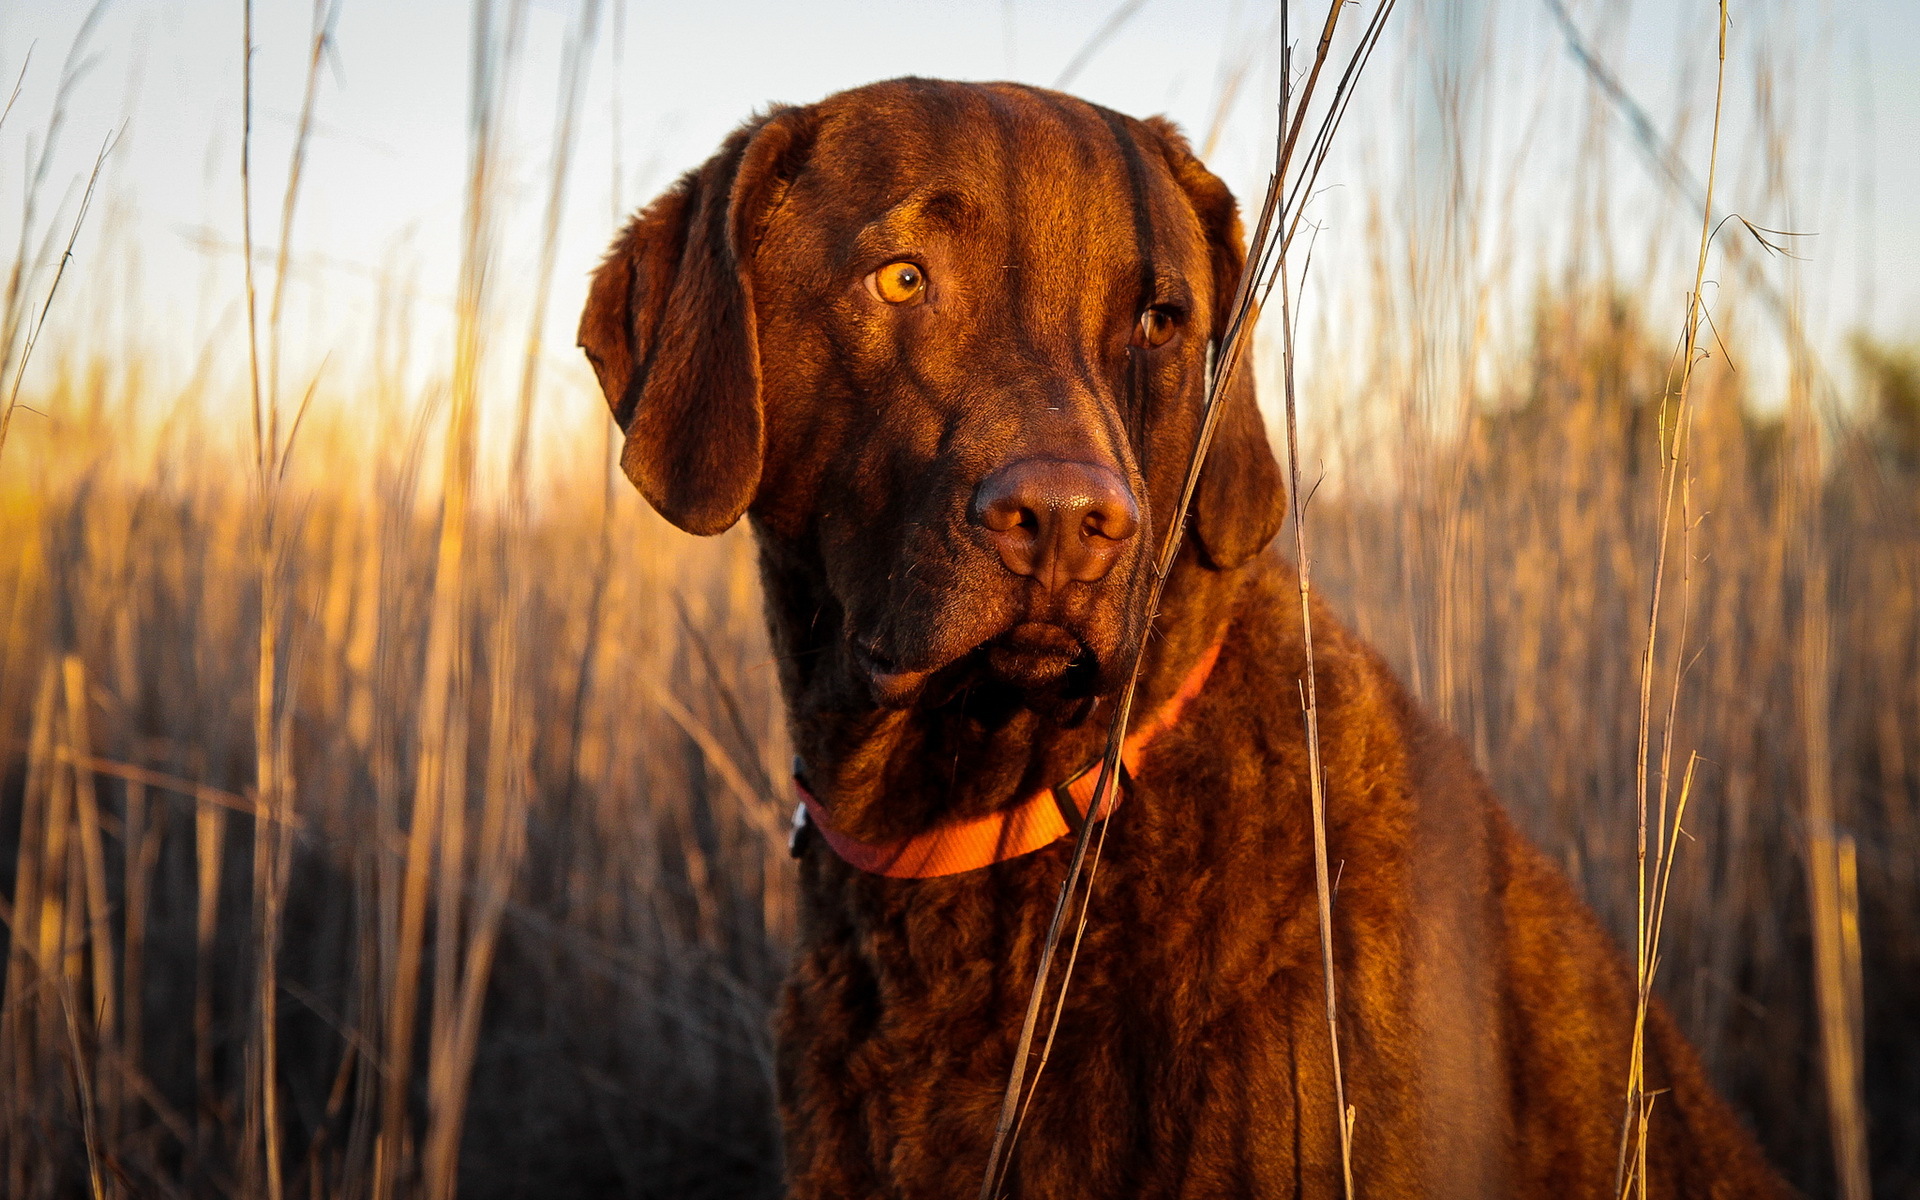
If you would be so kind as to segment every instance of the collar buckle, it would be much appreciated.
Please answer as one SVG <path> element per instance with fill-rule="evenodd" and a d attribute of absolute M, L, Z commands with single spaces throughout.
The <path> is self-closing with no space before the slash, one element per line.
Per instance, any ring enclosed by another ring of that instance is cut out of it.
<path fill-rule="evenodd" d="M 1102 761 L 1096 758 L 1050 789 L 1057 808 L 1070 833 L 1077 836 L 1087 817 L 1072 794 L 1071 786 L 1091 773 L 1097 774 Z M 1134 790 L 1134 783 L 1124 759 L 1117 763 L 1117 778 L 1113 788 L 1129 797 Z M 1118 798 L 1104 805 L 1109 816 L 1118 805 Z M 1094 808 L 1094 798 L 1089 798 L 1088 813 Z"/>

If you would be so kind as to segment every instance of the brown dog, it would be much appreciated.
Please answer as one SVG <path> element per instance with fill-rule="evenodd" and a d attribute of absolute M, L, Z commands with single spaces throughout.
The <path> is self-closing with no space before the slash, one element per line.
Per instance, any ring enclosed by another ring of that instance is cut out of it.
<path fill-rule="evenodd" d="M 579 335 L 625 435 L 624 469 L 667 520 L 702 535 L 750 517 L 813 822 L 797 836 L 806 925 L 777 1024 L 790 1191 L 800 1197 L 972 1197 L 978 1189 L 1040 944 L 1071 845 L 1053 836 L 1080 812 L 1042 810 L 1049 791 L 1097 757 L 1116 691 L 1140 638 L 1154 532 L 1174 505 L 1202 401 L 1205 345 L 1220 329 L 1244 257 L 1234 200 L 1164 119 L 1143 122 L 1039 88 L 901 79 L 756 119 L 627 225 L 594 280 Z M 1304 737 L 1296 690 L 1304 668 L 1294 573 L 1266 547 L 1283 520 L 1283 486 L 1244 368 L 1231 395 L 1156 626 L 1134 724 L 1154 724 L 1107 845 L 1095 909 L 1051 1062 L 1013 1159 L 1008 1191 L 1021 1197 L 1339 1195 L 1340 1157 L 1318 949 Z M 1374 653 L 1319 611 L 1314 616 L 1332 859 L 1344 865 L 1334 914 L 1344 1060 L 1360 1196 L 1607 1196 L 1614 1190 L 1635 992 L 1618 950 L 1542 855 L 1514 832 L 1460 746 L 1412 704 Z M 1654 1107 L 1647 1157 L 1651 1196 L 1745 1197 L 1787 1194 L 1656 1004 L 1646 1050 Z"/>

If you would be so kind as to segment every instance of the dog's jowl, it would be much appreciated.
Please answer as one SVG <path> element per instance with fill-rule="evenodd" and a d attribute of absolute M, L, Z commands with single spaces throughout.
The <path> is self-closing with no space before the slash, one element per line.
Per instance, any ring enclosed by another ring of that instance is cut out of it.
<path fill-rule="evenodd" d="M 1285 494 L 1245 366 L 1236 375 L 1149 646 L 1116 809 L 1093 807 L 1088 774 L 1145 628 L 1152 560 L 1198 428 L 1208 341 L 1219 338 L 1244 256 L 1234 200 L 1173 129 L 1032 87 L 904 79 L 755 119 L 625 226 L 594 278 L 579 336 L 625 436 L 624 470 L 667 520 L 700 535 L 751 522 L 799 767 L 795 845 L 806 920 L 778 1017 L 778 1079 L 790 1193 L 799 1197 L 968 1197 L 976 1195 L 1048 918 L 1079 822 L 1111 818 L 1095 906 L 1050 1061 L 1011 1161 L 1007 1192 L 1020 1197 L 1339 1196 L 1340 1153 L 1321 976 L 1304 735 L 1297 697 L 1304 661 L 1294 569 L 1273 549 Z M 1332 859 L 1342 864 L 1334 930 L 1356 1190 L 1362 1196 L 1603 1197 L 1614 1193 L 1636 995 L 1624 958 L 1547 860 L 1514 831 L 1461 747 L 1411 702 L 1375 653 L 1318 610 L 1313 614 Z M 1647 1019 L 1649 1195 L 1732 1198 L 1787 1194 L 1657 1003 Z"/>

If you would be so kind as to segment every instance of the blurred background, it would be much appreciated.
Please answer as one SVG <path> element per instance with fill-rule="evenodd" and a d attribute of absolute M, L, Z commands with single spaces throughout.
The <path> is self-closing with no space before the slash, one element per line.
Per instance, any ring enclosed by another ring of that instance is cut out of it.
<path fill-rule="evenodd" d="M 1177 122 L 1249 207 L 1273 160 L 1278 15 L 1243 0 L 664 6 L 621 0 L 256 3 L 153 2 L 0 4 L 0 794 L 0 893 L 6 953 L 0 1025 L 0 1190 L 7 1195 L 774 1195 L 778 1180 L 767 1014 L 795 931 L 783 727 L 746 531 L 700 541 L 664 526 L 618 474 L 611 423 L 572 337 L 588 275 L 620 221 L 757 111 L 899 74 L 1028 81 Z M 1564 0 L 1400 0 L 1309 202 L 1299 312 L 1302 447 L 1315 582 L 1470 746 L 1506 801 L 1628 947 L 1635 942 L 1639 800 L 1680 826 L 1655 981 L 1719 1083 L 1807 1195 L 1920 1196 L 1920 230 L 1920 9 L 1904 1 L 1734 3 L 1720 103 L 1715 5 Z M 1705 211 L 1708 242 L 1698 366 L 1677 386 Z M 1257 368 L 1274 415 L 1277 321 L 1267 322 Z M 1348 45 L 1377 8 L 1369 0 L 1341 19 Z M 1295 38 L 1325 18 L 1311 3 L 1293 12 Z"/>

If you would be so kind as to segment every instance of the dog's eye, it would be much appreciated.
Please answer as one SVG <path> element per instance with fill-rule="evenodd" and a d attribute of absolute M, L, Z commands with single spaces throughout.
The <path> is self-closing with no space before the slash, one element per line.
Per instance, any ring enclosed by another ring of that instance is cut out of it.
<path fill-rule="evenodd" d="M 878 298 L 890 304 L 904 304 L 920 299 L 924 294 L 926 287 L 925 272 L 913 262 L 897 261 L 884 266 L 867 278 L 867 283 L 870 291 Z"/>
<path fill-rule="evenodd" d="M 1153 307 L 1143 311 L 1138 321 L 1132 339 L 1133 345 L 1151 348 L 1161 346 L 1170 339 L 1178 326 L 1177 314 L 1165 308 Z"/>

